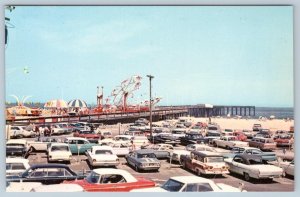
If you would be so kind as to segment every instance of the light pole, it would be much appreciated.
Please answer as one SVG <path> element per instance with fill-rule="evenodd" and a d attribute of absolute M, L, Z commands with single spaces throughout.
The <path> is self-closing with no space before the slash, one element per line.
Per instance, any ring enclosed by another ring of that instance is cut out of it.
<path fill-rule="evenodd" d="M 152 128 L 152 84 L 151 82 L 154 77 L 155 76 L 149 75 L 146 76 L 149 78 L 150 86 L 150 96 L 149 100 L 150 114 L 150 121 L 149 119 L 150 123 L 150 139 L 151 137 L 153 141 Z"/>

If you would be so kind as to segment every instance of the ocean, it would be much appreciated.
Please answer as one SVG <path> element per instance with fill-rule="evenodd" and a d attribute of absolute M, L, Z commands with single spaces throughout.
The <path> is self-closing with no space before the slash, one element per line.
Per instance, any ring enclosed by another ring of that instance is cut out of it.
<path fill-rule="evenodd" d="M 261 116 L 269 118 L 269 117 L 273 115 L 275 118 L 284 119 L 282 118 L 287 118 L 294 119 L 294 108 L 281 108 L 275 107 L 277 108 L 271 107 L 256 107 L 255 110 L 256 112 L 255 117 L 258 118 Z"/>

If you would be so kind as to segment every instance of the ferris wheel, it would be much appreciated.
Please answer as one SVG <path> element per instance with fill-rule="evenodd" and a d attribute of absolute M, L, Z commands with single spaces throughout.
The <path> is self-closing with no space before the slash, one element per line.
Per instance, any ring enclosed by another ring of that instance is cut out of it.
<path fill-rule="evenodd" d="M 134 76 L 121 82 L 120 86 L 118 86 L 112 91 L 111 95 L 113 98 L 112 102 L 116 107 L 121 108 L 124 112 L 127 108 L 127 100 L 130 96 L 132 99 L 133 95 L 133 92 L 138 89 L 141 85 L 141 79 L 143 78 L 137 75 L 134 75 Z"/>

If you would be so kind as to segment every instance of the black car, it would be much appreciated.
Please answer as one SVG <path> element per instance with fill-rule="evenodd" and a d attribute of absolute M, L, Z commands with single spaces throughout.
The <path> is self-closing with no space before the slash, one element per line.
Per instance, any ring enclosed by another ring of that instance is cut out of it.
<path fill-rule="evenodd" d="M 154 138 L 149 140 L 152 142 L 153 141 L 155 143 L 159 143 L 170 144 L 175 146 L 175 145 L 180 143 L 180 140 L 178 139 L 170 133 L 160 133 L 158 134 L 152 137 Z"/>
<path fill-rule="evenodd" d="M 208 143 L 208 139 L 204 138 L 201 134 L 195 133 L 189 133 L 185 135 L 186 136 L 180 138 L 180 143 L 183 145 L 204 143 Z"/>
<path fill-rule="evenodd" d="M 71 170 L 67 165 L 61 164 L 38 164 L 32 166 L 19 176 L 12 176 L 7 179 L 7 181 L 12 182 L 21 182 L 19 181 L 28 182 L 40 182 L 43 184 L 57 184 L 61 183 L 66 180 L 84 179 L 85 178 L 85 174 L 84 173 L 80 174 L 78 174 Z"/>
<path fill-rule="evenodd" d="M 13 157 L 18 156 L 25 157 L 27 155 L 28 149 L 26 143 L 22 141 L 26 141 L 24 140 L 9 140 L 6 144 L 6 156 L 15 156 Z"/>

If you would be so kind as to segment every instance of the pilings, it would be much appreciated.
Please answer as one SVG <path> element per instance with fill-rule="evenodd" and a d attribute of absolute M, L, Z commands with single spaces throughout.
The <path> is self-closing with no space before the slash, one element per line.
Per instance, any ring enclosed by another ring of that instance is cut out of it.
<path fill-rule="evenodd" d="M 255 106 L 214 106 L 210 108 L 202 106 L 189 106 L 188 110 L 188 114 L 191 116 L 200 117 L 221 116 L 255 116 Z"/>

